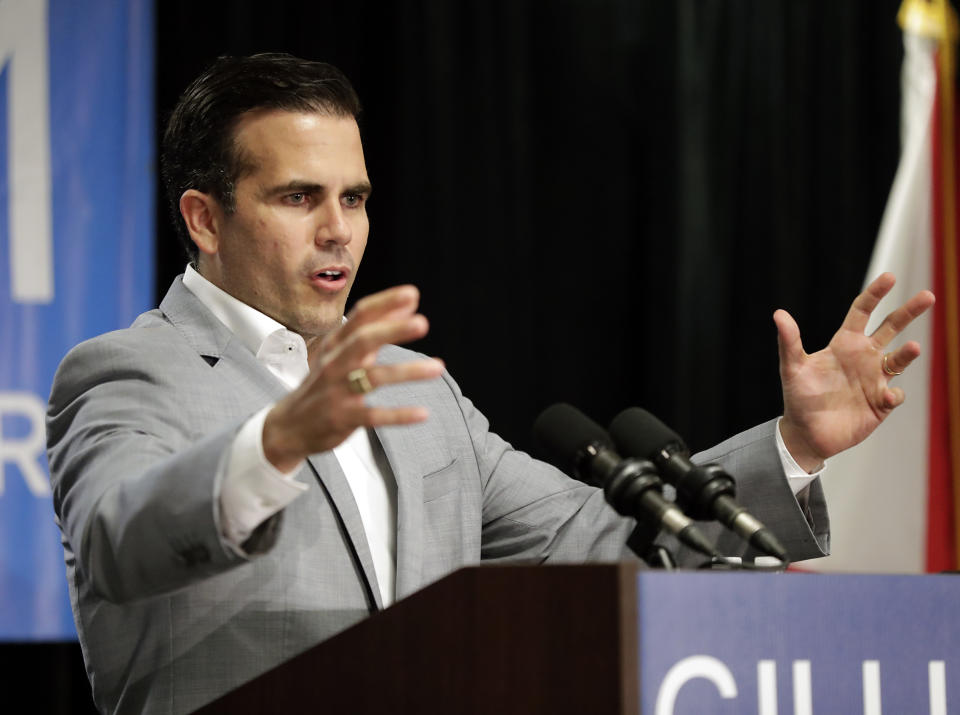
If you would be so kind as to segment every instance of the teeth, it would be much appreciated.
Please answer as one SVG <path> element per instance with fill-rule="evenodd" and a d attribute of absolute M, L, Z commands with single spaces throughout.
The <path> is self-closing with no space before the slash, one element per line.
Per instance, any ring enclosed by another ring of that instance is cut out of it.
<path fill-rule="evenodd" d="M 338 278 L 341 276 L 341 272 L 337 271 L 323 271 L 318 274 L 321 276 L 329 278 Z"/>

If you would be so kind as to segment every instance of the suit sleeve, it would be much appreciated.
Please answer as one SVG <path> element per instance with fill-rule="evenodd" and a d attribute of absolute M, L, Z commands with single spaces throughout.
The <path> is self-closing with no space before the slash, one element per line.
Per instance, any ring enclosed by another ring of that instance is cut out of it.
<path fill-rule="evenodd" d="M 53 382 L 47 417 L 48 454 L 54 505 L 58 523 L 80 569 L 93 591 L 109 601 L 122 602 L 170 591 L 241 563 L 245 560 L 222 542 L 218 521 L 218 483 L 230 445 L 243 420 L 233 420 L 201 435 L 192 433 L 182 417 L 183 386 L 176 383 L 182 376 L 175 368 L 164 372 L 165 378 L 143 368 L 142 352 L 128 335 L 119 339 L 94 339 L 75 348 L 62 363 Z M 178 354 L 174 344 L 166 357 L 174 366 L 200 357 L 194 354 Z M 260 537 L 268 544 L 279 520 L 268 521 Z"/>
<path fill-rule="evenodd" d="M 539 562 L 569 562 L 637 558 L 625 545 L 637 523 L 619 515 L 606 503 L 603 491 L 571 479 L 553 467 L 528 456 L 489 431 L 487 420 L 460 391 L 450 376 L 445 378 L 458 401 L 472 440 L 481 476 L 483 495 L 482 558 L 487 559 L 524 559 Z M 696 457 L 698 461 L 717 462 L 738 479 L 738 500 L 779 536 L 793 559 L 812 558 L 826 554 L 829 531 L 822 491 L 818 481 L 811 485 L 803 508 L 789 487 L 776 450 L 774 420 L 743 433 Z M 717 524 L 703 523 L 699 525 L 717 544 L 722 553 L 745 556 L 747 548 L 740 539 Z M 692 566 L 703 562 L 703 557 L 679 546 L 671 537 L 661 537 L 660 541 L 674 552 L 682 565 Z"/>

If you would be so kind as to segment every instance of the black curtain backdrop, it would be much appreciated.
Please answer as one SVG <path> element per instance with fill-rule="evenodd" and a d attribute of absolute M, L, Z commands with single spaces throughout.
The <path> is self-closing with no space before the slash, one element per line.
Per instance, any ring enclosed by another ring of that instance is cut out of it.
<path fill-rule="evenodd" d="M 894 20 L 898 2 L 801 3 L 794 0 L 639 2 L 632 0 L 421 2 L 325 5 L 232 3 L 228 12 L 168 1 L 159 7 L 158 109 L 165 118 L 186 83 L 218 54 L 281 50 L 337 64 L 352 78 L 366 106 L 362 124 L 373 187 L 370 240 L 353 297 L 407 281 L 420 287 L 432 331 L 416 348 L 440 356 L 499 433 L 519 447 L 529 447 L 529 427 L 541 408 L 566 399 L 604 423 L 626 405 L 645 405 L 701 449 L 781 411 L 773 310 L 782 306 L 795 314 L 808 349 L 820 349 L 837 327 L 863 279 L 898 156 L 900 32 Z M 159 213 L 157 300 L 185 261 L 163 205 Z"/>
<path fill-rule="evenodd" d="M 823 2 L 788 0 L 553 0 L 432 0 L 348 3 L 234 2 L 222 5 L 168 0 L 157 3 L 157 134 L 185 85 L 218 55 L 281 50 L 338 65 L 352 79 L 365 105 L 362 127 L 373 190 L 370 239 L 353 297 L 407 281 L 420 287 L 432 334 L 413 347 L 445 359 L 452 373 L 501 435 L 520 448 L 530 448 L 529 427 L 540 410 L 557 400 L 571 401 L 603 424 L 627 405 L 645 406 L 674 427 L 696 450 L 781 413 L 774 310 L 783 306 L 797 318 L 808 352 L 825 346 L 861 285 L 898 157 L 900 31 L 895 22 L 898 0 Z M 58 678 L 61 696 L 42 712 L 83 711 L 89 690 L 60 648 L 37 673 Z M 158 192 L 157 300 L 186 262 Z M 17 670 L 8 646 L 0 655 Z M 75 695 L 64 708 L 63 688 Z"/>

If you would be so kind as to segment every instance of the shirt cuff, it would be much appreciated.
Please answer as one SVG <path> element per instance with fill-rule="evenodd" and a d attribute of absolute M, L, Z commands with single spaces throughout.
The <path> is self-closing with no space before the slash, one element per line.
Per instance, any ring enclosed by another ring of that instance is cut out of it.
<path fill-rule="evenodd" d="M 786 447 L 780 429 L 780 422 L 783 418 L 778 419 L 775 435 L 778 452 L 785 475 L 794 495 L 798 494 L 814 480 L 823 474 L 826 468 L 824 463 L 820 469 L 813 473 L 808 473 L 798 465 Z"/>
<path fill-rule="evenodd" d="M 279 471 L 266 458 L 263 450 L 262 433 L 266 415 L 274 405 L 268 405 L 248 419 L 238 432 L 232 444 L 220 492 L 221 535 L 229 546 L 239 554 L 245 555 L 242 545 L 259 525 L 278 512 L 307 490 L 308 486 L 294 479 L 302 464 L 287 473 Z"/>

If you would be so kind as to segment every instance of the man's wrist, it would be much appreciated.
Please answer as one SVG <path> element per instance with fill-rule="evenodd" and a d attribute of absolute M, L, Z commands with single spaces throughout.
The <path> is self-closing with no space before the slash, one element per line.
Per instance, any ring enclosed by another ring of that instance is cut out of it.
<path fill-rule="evenodd" d="M 228 546 L 240 556 L 245 557 L 255 548 L 246 542 L 260 525 L 303 493 L 307 486 L 295 480 L 296 470 L 286 473 L 281 472 L 265 459 L 261 440 L 264 422 L 271 407 L 264 407 L 245 422 L 235 436 L 221 481 L 219 496 L 220 530 Z"/>
<path fill-rule="evenodd" d="M 262 436 L 262 444 L 264 456 L 268 462 L 281 472 L 287 473 L 293 470 L 308 456 L 298 445 L 294 437 L 294 431 L 284 427 L 282 416 L 282 407 L 279 402 L 268 412 L 264 421 Z"/>
<path fill-rule="evenodd" d="M 803 437 L 799 429 L 788 417 L 784 416 L 779 422 L 780 435 L 786 448 L 790 455 L 799 467 L 809 474 L 818 471 L 823 467 L 824 459 L 814 451 Z"/>

